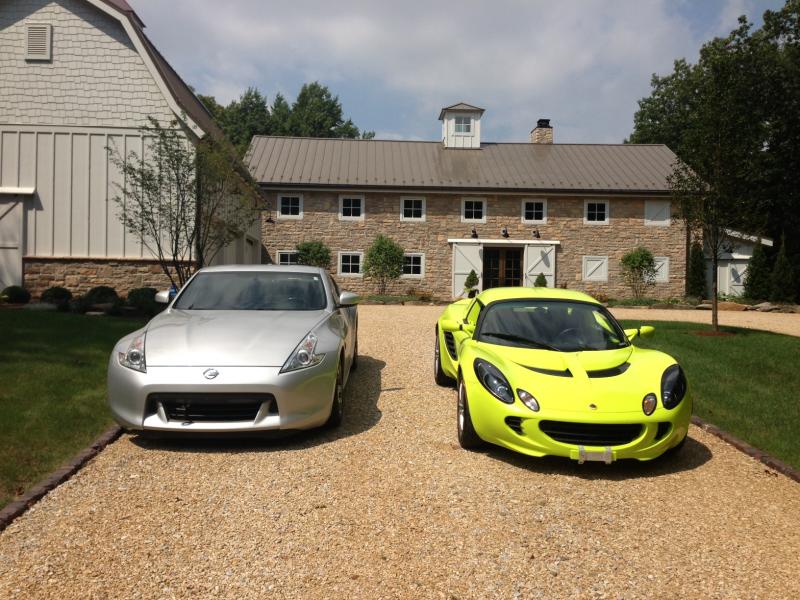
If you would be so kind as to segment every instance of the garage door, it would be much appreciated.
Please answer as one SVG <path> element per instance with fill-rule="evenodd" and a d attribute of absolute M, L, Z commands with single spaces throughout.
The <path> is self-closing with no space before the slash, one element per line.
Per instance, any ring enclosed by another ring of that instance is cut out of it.
<path fill-rule="evenodd" d="M 540 246 L 528 245 L 525 249 L 525 274 L 524 285 L 527 287 L 534 287 L 537 278 L 539 274 L 543 274 L 546 278 L 547 282 L 547 286 L 551 288 L 555 287 L 556 250 L 555 246 Z"/>
<path fill-rule="evenodd" d="M 6 196 L 0 195 L 0 290 L 12 285 L 22 285 L 22 251 L 21 247 L 22 229 L 22 200 L 17 196 Z"/>

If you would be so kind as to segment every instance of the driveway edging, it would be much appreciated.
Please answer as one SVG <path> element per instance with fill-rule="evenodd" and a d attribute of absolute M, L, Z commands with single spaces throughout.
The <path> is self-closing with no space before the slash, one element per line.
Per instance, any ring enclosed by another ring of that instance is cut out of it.
<path fill-rule="evenodd" d="M 752 446 L 714 425 L 696 416 L 692 416 L 692 423 L 707 432 L 719 438 L 743 453 L 760 462 L 771 469 L 782 474 L 799 483 L 800 483 L 800 471 L 799 471 L 786 463 L 759 449 Z"/>
<path fill-rule="evenodd" d="M 52 473 L 26 493 L 18 500 L 12 502 L 0 511 L 0 532 L 7 528 L 11 523 L 19 517 L 51 491 L 69 479 L 110 444 L 120 437 L 122 429 L 116 424 L 104 432 L 88 447 L 79 453 L 64 466 Z"/>

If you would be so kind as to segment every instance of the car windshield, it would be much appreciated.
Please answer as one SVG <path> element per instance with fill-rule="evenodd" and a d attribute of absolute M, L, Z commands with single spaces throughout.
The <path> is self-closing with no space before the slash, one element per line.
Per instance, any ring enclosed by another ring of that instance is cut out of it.
<path fill-rule="evenodd" d="M 255 272 L 213 272 L 201 273 L 194 277 L 177 299 L 173 308 L 183 310 L 205 310 L 312 311 L 325 309 L 327 304 L 325 289 L 320 275 L 312 273 L 302 273 L 267 271 Z"/>
<path fill-rule="evenodd" d="M 588 303 L 553 300 L 524 299 L 491 303 L 484 311 L 475 334 L 475 340 L 493 344 L 526 348 L 544 349 L 565 352 L 610 350 L 626 347 L 629 343 L 621 327 L 604 307 Z"/>

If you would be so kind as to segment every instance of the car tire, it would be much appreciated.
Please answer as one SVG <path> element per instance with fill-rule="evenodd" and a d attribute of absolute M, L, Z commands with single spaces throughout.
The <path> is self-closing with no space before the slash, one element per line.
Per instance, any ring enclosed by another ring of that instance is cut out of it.
<path fill-rule="evenodd" d="M 484 446 L 485 442 L 480 438 L 475 430 L 472 422 L 466 390 L 466 386 L 461 378 L 458 385 L 457 420 L 457 431 L 459 443 L 462 448 L 469 450 L 475 450 Z"/>
<path fill-rule="evenodd" d="M 357 333 L 356 338 L 350 370 L 351 372 L 357 370 L 358 364 L 358 346 Z"/>
<path fill-rule="evenodd" d="M 437 385 L 444 387 L 452 387 L 455 381 L 444 373 L 441 364 L 441 353 L 438 329 L 437 327 L 436 331 L 434 353 L 434 378 Z"/>
<path fill-rule="evenodd" d="M 337 372 L 336 381 L 330 415 L 325 424 L 326 428 L 334 429 L 342 424 L 344 413 L 344 392 L 343 385 L 342 362 L 341 360 Z"/>

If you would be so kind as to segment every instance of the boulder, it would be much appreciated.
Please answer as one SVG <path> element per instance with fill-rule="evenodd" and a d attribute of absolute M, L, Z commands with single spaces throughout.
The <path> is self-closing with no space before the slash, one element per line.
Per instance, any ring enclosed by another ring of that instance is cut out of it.
<path fill-rule="evenodd" d="M 697 305 L 695 308 L 698 310 L 713 310 L 713 308 L 712 304 L 708 303 L 704 303 Z"/>
<path fill-rule="evenodd" d="M 718 306 L 719 310 L 724 311 L 735 311 L 733 312 L 746 311 L 747 305 L 737 303 L 733 302 L 719 302 Z"/>
<path fill-rule="evenodd" d="M 752 307 L 752 310 L 756 310 L 760 312 L 770 312 L 775 311 L 778 307 L 769 302 L 762 302 L 764 303 L 757 304 Z"/>

